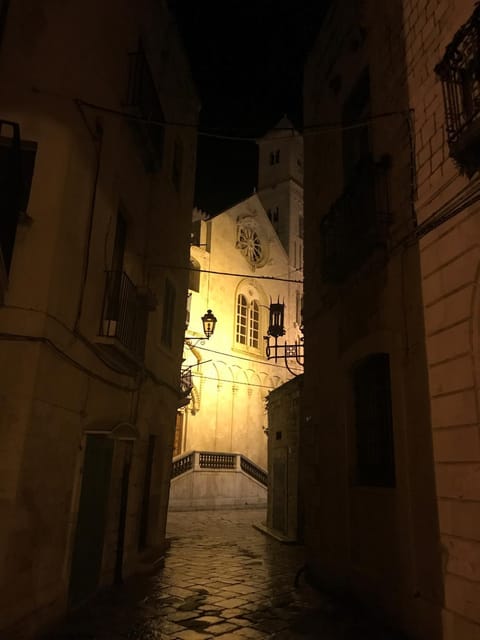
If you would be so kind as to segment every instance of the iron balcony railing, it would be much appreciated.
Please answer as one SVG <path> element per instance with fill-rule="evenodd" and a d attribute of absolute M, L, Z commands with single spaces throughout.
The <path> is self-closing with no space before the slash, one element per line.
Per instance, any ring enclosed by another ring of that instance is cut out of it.
<path fill-rule="evenodd" d="M 182 370 L 180 380 L 180 390 L 183 395 L 189 395 L 193 387 L 193 382 L 191 368 L 187 368 Z"/>
<path fill-rule="evenodd" d="M 100 334 L 103 337 L 115 338 L 140 361 L 143 362 L 148 319 L 148 304 L 145 296 L 139 294 L 138 290 L 124 271 L 107 271 Z"/>
<path fill-rule="evenodd" d="M 156 171 L 161 167 L 164 148 L 164 128 L 160 123 L 164 123 L 164 116 L 150 66 L 142 46 L 141 45 L 137 51 L 129 54 L 129 79 L 127 91 L 127 106 L 132 109 L 139 120 L 133 119 L 129 121 L 138 143 L 142 150 L 145 166 L 148 171 Z M 150 120 L 151 124 L 143 120 Z"/>
<path fill-rule="evenodd" d="M 370 156 L 359 163 L 352 179 L 321 221 L 322 267 L 323 279 L 327 282 L 338 283 L 343 281 L 353 272 L 360 267 L 377 248 L 385 247 L 388 236 L 388 227 L 391 220 L 388 189 L 388 175 L 390 164 L 389 156 L 375 163 Z"/>
<path fill-rule="evenodd" d="M 445 109 L 446 127 L 451 155 L 458 165 L 468 173 L 472 173 L 480 164 L 480 4 L 475 9 L 470 19 L 462 26 L 446 49 L 445 55 L 435 68 L 435 72 L 442 82 Z"/>

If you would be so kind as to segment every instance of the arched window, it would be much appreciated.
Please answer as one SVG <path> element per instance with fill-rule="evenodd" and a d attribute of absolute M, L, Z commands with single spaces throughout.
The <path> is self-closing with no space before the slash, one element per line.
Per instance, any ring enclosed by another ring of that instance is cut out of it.
<path fill-rule="evenodd" d="M 257 300 L 252 300 L 250 304 L 249 315 L 249 346 L 258 349 L 259 347 L 259 305 Z"/>
<path fill-rule="evenodd" d="M 255 349 L 259 349 L 260 345 L 260 305 L 258 300 L 254 291 L 249 291 L 249 297 L 243 293 L 238 294 L 236 302 L 236 342 L 241 345 Z"/>
<path fill-rule="evenodd" d="M 195 259 L 191 258 L 190 260 L 189 283 L 189 289 L 196 292 L 199 292 L 200 286 L 200 264 Z"/>
<path fill-rule="evenodd" d="M 240 344 L 247 345 L 247 319 L 248 311 L 247 300 L 243 294 L 239 294 L 237 298 L 236 321 L 236 342 Z"/>

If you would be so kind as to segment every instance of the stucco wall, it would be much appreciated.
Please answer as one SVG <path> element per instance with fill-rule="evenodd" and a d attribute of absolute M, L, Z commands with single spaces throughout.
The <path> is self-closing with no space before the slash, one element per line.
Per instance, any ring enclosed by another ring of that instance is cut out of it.
<path fill-rule="evenodd" d="M 480 452 L 478 398 L 478 278 L 480 262 L 479 238 L 480 234 L 479 205 L 459 207 L 458 214 L 424 235 L 420 240 L 422 284 L 428 364 L 438 506 L 443 556 L 443 576 L 445 588 L 444 640 L 474 638 L 480 634 L 480 574 L 478 560 L 480 549 L 480 479 L 479 472 Z M 477 189 L 477 174 L 470 180 L 461 174 L 449 156 L 441 82 L 434 72 L 453 36 L 472 14 L 474 3 L 460 0 L 453 1 L 415 2 L 404 0 L 404 14 L 410 100 L 414 110 L 418 195 L 415 206 L 419 224 L 434 218 L 442 207 L 452 211 L 454 199 L 469 189 Z"/>
<path fill-rule="evenodd" d="M 305 492 L 305 537 L 308 563 L 316 577 L 327 586 L 352 591 L 414 636 L 427 639 L 439 638 L 442 590 L 425 352 L 419 254 L 417 247 L 398 245 L 401 238 L 413 228 L 411 162 L 405 61 L 402 28 L 402 4 L 399 0 L 381 4 L 372 1 L 361 3 L 338 2 L 328 14 L 305 70 L 305 126 L 312 129 L 305 139 L 305 337 L 304 414 L 301 426 L 300 462 L 301 484 Z M 344 176 L 342 126 L 321 126 L 325 123 L 338 123 L 344 106 L 367 64 L 370 76 L 370 152 L 375 162 L 387 155 L 391 161 L 387 174 L 390 221 L 386 251 L 377 251 L 340 284 L 329 284 L 322 272 L 322 251 L 320 221 L 348 185 Z M 389 355 L 396 484 L 392 487 L 361 486 L 356 474 L 356 436 L 352 368 L 371 353 L 384 353 Z"/>
<path fill-rule="evenodd" d="M 34 5 L 23 1 L 10 3 L 0 54 L 0 118 L 20 123 L 22 140 L 38 143 L 28 210 L 29 222 L 18 226 L 8 286 L 0 312 L 0 416 L 2 436 L 0 459 L 0 636 L 11 637 L 17 632 L 25 638 L 66 611 L 87 433 L 104 433 L 120 423 L 129 423 L 136 434 L 130 468 L 123 563 L 124 576 L 137 570 L 148 555 L 163 546 L 184 325 L 187 273 L 174 267 L 187 264 L 195 161 L 195 129 L 166 130 L 163 171 L 150 175 L 145 172 L 138 147 L 124 118 L 101 109 L 79 108 L 77 99 L 122 111 L 128 77 L 128 54 L 136 50 L 141 32 L 157 76 L 162 71 L 161 96 L 166 118 L 196 121 L 198 105 L 175 29 L 163 3 L 97 3 L 93 2 Z M 110 268 L 118 206 L 125 208 L 128 226 L 125 268 L 137 286 L 148 286 L 155 294 L 158 306 L 150 315 L 143 377 L 116 369 L 97 343 L 105 285 L 105 270 Z M 121 481 L 126 443 L 120 438 L 114 446 L 99 585 L 112 584 L 118 540 Z M 147 547 L 139 552 L 139 532 L 143 501 L 148 437 L 157 436 L 152 469 Z M 166 348 L 160 340 L 166 274 L 177 289 L 172 348 Z M 184 163 L 179 193 L 170 179 L 176 136 L 183 140 Z M 169 34 L 169 67 L 156 49 L 158 34 Z"/>

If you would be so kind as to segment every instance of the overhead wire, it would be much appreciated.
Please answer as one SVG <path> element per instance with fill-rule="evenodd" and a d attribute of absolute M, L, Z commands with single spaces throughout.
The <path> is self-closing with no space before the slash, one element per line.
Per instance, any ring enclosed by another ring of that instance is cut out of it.
<path fill-rule="evenodd" d="M 179 270 L 193 271 L 210 274 L 234 277 L 239 277 L 253 279 L 267 280 L 285 282 L 300 284 L 303 284 L 303 280 L 285 278 L 274 276 L 260 275 L 240 273 L 228 272 L 206 269 L 200 269 L 188 266 L 174 265 L 151 263 L 148 268 L 153 268 Z"/>
<path fill-rule="evenodd" d="M 209 137 L 232 141 L 247 142 L 257 142 L 259 136 L 231 134 L 225 133 L 226 126 L 202 128 L 196 123 L 180 121 L 150 119 L 124 110 L 56 92 L 38 87 L 31 87 L 34 93 L 73 102 L 77 108 L 89 109 L 152 126 L 167 127 L 179 127 L 196 129 L 198 136 Z M 346 123 L 341 121 L 327 121 L 300 127 L 302 135 L 313 135 L 338 131 L 344 131 L 363 127 L 374 121 L 398 115 L 404 116 L 410 113 L 411 109 L 396 110 L 378 113 L 359 120 Z M 295 133 L 296 129 L 293 125 L 289 127 L 275 127 L 276 132 L 289 132 L 289 135 L 278 136 L 278 140 L 291 138 Z M 251 132 L 251 127 L 235 127 L 236 131 L 244 129 Z"/>

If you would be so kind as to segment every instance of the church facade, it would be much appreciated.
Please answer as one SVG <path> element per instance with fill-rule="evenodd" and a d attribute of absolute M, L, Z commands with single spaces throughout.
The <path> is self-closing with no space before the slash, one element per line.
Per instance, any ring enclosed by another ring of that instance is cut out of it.
<path fill-rule="evenodd" d="M 282 120 L 272 132 L 258 141 L 259 153 L 258 192 L 211 219 L 195 210 L 191 253 L 190 292 L 184 356 L 184 371 L 191 376 L 190 402 L 179 412 L 174 454 L 191 451 L 230 452 L 241 453 L 263 469 L 267 468 L 267 434 L 268 426 L 266 398 L 270 391 L 292 377 L 283 360 L 267 359 L 264 338 L 268 331 L 270 302 L 280 301 L 285 303 L 285 335 L 278 343 L 301 341 L 303 237 L 303 141 L 288 121 Z M 210 308 L 218 319 L 215 333 L 209 341 L 203 339 L 202 316 Z M 288 363 L 294 374 L 299 373 L 301 368 L 296 361 Z"/>

